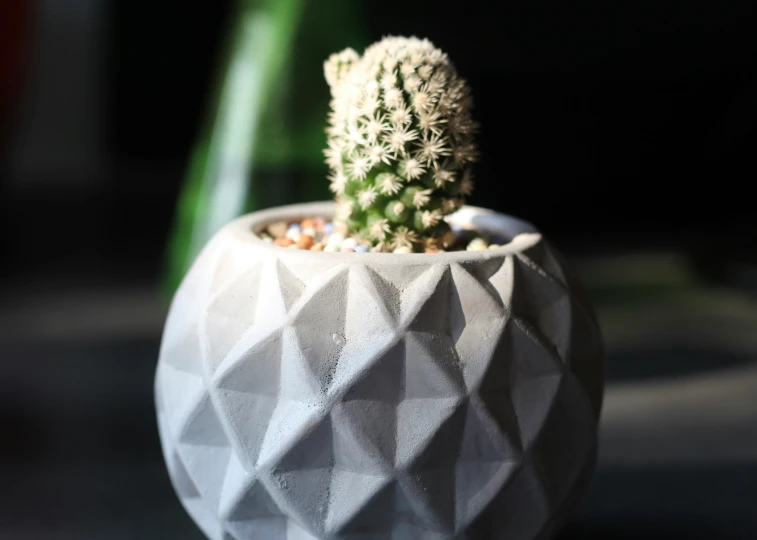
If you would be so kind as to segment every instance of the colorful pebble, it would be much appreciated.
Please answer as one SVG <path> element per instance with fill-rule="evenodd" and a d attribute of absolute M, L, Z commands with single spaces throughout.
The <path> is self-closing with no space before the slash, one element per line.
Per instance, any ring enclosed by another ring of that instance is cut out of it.
<path fill-rule="evenodd" d="M 301 234 L 299 238 L 296 243 L 296 244 L 300 249 L 309 250 L 315 243 L 313 236 L 306 234 Z"/>
<path fill-rule="evenodd" d="M 294 241 L 290 238 L 285 237 L 283 238 L 275 238 L 274 243 L 278 245 L 283 247 L 287 247 L 294 244 Z"/>
<path fill-rule="evenodd" d="M 403 246 L 392 250 L 381 244 L 373 246 L 363 240 L 350 236 L 345 223 L 340 221 L 333 222 L 327 221 L 323 218 L 306 218 L 299 222 L 288 223 L 284 221 L 275 222 L 267 226 L 260 236 L 263 241 L 289 248 L 315 251 L 357 253 L 373 252 L 413 253 L 413 249 Z M 438 253 L 459 250 L 477 251 L 501 247 L 501 244 L 493 243 L 489 244 L 487 239 L 476 235 L 476 231 L 451 224 L 451 231 L 440 239 L 427 241 L 423 247 L 424 253 Z"/>
<path fill-rule="evenodd" d="M 287 229 L 286 237 L 292 239 L 296 243 L 299 239 L 301 235 L 301 230 L 299 226 L 290 226 L 288 230 Z"/>
<path fill-rule="evenodd" d="M 288 224 L 284 221 L 280 221 L 271 224 L 267 226 L 267 232 L 274 238 L 281 238 L 285 236 L 287 232 L 288 228 Z"/>

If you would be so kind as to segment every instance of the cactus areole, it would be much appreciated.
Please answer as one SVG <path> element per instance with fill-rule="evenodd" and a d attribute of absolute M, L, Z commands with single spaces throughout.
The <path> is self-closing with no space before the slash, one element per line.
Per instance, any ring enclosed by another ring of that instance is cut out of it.
<path fill-rule="evenodd" d="M 472 164 L 478 156 L 473 138 L 478 128 L 471 115 L 472 97 L 468 84 L 460 77 L 446 55 L 426 39 L 387 37 L 366 49 L 361 58 L 352 48 L 334 54 L 325 62 L 324 71 L 332 96 L 327 133 L 326 161 L 330 168 L 330 187 L 339 203 L 336 218 L 345 222 L 351 234 L 375 246 L 374 251 L 423 251 L 425 247 L 447 248 L 454 240 L 444 216 L 460 208 L 473 189 Z"/>

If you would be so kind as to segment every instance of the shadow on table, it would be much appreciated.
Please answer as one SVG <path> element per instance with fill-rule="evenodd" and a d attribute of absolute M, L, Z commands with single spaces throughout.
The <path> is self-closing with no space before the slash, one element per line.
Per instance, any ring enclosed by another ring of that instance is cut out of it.
<path fill-rule="evenodd" d="M 757 493 L 757 459 L 754 463 L 674 464 L 626 466 L 600 466 L 588 493 L 577 516 L 565 529 L 557 540 L 649 540 L 654 539 L 677 540 L 752 540 L 757 538 L 757 517 L 754 511 Z"/>
<path fill-rule="evenodd" d="M 605 365 L 607 384 L 656 379 L 668 379 L 700 373 L 712 372 L 742 365 L 753 363 L 756 355 L 744 352 L 728 350 L 715 344 L 657 343 L 650 343 L 608 351 Z"/>

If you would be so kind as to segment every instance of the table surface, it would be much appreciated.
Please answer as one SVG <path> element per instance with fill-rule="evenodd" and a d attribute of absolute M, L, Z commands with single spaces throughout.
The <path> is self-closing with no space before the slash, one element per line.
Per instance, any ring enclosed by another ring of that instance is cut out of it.
<path fill-rule="evenodd" d="M 601 426 L 600 460 L 595 477 L 580 510 L 561 535 L 561 539 L 757 539 L 757 296 L 747 290 L 692 280 L 680 259 L 589 260 L 578 266 L 597 301 L 607 345 L 607 388 Z M 0 538 L 12 540 L 202 539 L 173 493 L 160 453 L 153 411 L 152 382 L 164 309 L 159 297 L 147 289 L 69 291 L 31 300 L 7 294 L 0 318 Z"/>

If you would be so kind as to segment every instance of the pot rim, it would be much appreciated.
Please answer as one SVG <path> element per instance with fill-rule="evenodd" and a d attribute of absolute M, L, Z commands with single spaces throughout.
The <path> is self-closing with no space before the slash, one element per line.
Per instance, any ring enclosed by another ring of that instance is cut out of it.
<path fill-rule="evenodd" d="M 266 250 L 272 250 L 278 255 L 287 254 L 292 256 L 325 258 L 338 262 L 360 263 L 373 262 L 384 264 L 400 263 L 429 264 L 444 262 L 485 260 L 521 252 L 539 243 L 543 237 L 536 227 L 527 221 L 505 214 L 479 207 L 466 205 L 446 218 L 450 223 L 498 234 L 510 239 L 508 243 L 496 248 L 477 251 L 457 251 L 434 253 L 412 253 L 404 254 L 382 253 L 351 253 L 314 251 L 286 248 L 263 240 L 258 234 L 266 224 L 277 221 L 300 219 L 308 217 L 332 218 L 337 205 L 333 200 L 280 206 L 258 211 L 241 216 L 224 227 L 224 231 L 233 235 L 238 241 Z"/>

